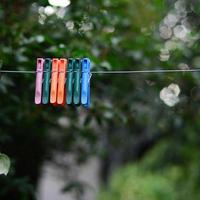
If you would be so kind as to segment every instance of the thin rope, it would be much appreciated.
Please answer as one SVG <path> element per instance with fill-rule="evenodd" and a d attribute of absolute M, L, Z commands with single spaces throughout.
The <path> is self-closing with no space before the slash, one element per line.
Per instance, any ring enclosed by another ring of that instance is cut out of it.
<path fill-rule="evenodd" d="M 94 70 L 91 71 L 91 74 L 131 74 L 148 73 L 171 73 L 188 72 L 200 72 L 200 69 L 157 69 L 153 70 L 110 70 L 106 71 Z M 0 74 L 7 74 L 11 73 L 16 74 L 36 74 L 37 72 L 37 71 L 19 70 L 0 70 Z M 71 71 L 66 71 L 66 73 L 71 72 L 73 72 Z M 59 72 L 57 71 L 50 71 L 53 72 Z M 44 73 L 48 71 L 43 71 Z M 76 72 L 76 71 L 72 71 L 74 72 Z M 39 70 L 38 72 L 40 72 Z"/>
<path fill-rule="evenodd" d="M 146 73 L 170 73 L 185 72 L 200 72 L 200 69 L 165 69 L 167 70 L 161 69 L 157 69 L 159 70 L 126 70 L 128 71 L 124 70 L 118 70 L 114 71 L 116 70 L 102 71 L 91 71 L 92 74 L 131 74 Z"/>
<path fill-rule="evenodd" d="M 36 72 L 37 71 L 33 71 L 21 70 L 0 70 L 0 73 L 8 73 L 21 74 L 35 74 Z"/>

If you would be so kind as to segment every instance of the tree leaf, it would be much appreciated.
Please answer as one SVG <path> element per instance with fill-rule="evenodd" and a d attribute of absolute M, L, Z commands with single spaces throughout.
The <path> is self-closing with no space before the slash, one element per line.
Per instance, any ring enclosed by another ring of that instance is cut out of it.
<path fill-rule="evenodd" d="M 8 156 L 4 154 L 1 154 L 0 152 L 0 175 L 3 175 L 1 174 L 7 175 L 9 171 L 10 167 L 10 160 Z"/>

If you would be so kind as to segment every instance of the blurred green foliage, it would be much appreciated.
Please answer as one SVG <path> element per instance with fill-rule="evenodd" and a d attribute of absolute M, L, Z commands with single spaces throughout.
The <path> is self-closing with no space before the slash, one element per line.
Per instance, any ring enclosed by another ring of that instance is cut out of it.
<path fill-rule="evenodd" d="M 128 162 L 142 162 L 144 156 L 150 158 L 142 165 L 150 167 L 150 174 L 144 173 L 141 177 L 147 176 L 147 180 L 140 180 L 140 173 L 137 178 L 138 182 L 147 188 L 147 192 L 151 193 L 155 190 L 163 191 L 162 187 L 169 185 L 168 181 L 157 172 L 162 170 L 164 174 L 168 174 L 168 169 L 177 169 L 172 171 L 176 176 L 180 174 L 173 182 L 180 192 L 180 199 L 189 198 L 193 195 L 194 199 L 200 198 L 198 189 L 200 173 L 199 151 L 200 141 L 199 133 L 200 127 L 200 109 L 199 105 L 200 97 L 199 89 L 200 81 L 198 73 L 177 74 L 143 74 L 133 76 L 117 75 L 94 75 L 91 82 L 92 92 L 92 108 L 88 111 L 78 108 L 61 108 L 49 106 L 36 106 L 33 102 L 35 77 L 29 74 L 21 75 L 1 75 L 0 90 L 0 150 L 12 158 L 12 167 L 9 176 L 0 178 L 0 199 L 9 200 L 19 199 L 28 200 L 35 199 L 35 192 L 44 160 L 53 160 L 54 152 L 65 152 L 74 153 L 78 165 L 82 163 L 92 154 L 98 155 L 102 160 L 102 178 L 105 182 L 113 170 Z M 159 28 L 168 13 L 174 13 L 174 0 L 160 0 L 100 0 L 73 0 L 67 8 L 61 9 L 57 8 L 53 14 L 49 14 L 44 10 L 49 5 L 47 0 L 36 1 L 32 0 L 1 0 L 0 5 L 0 58 L 3 62 L 3 69 L 18 70 L 34 70 L 36 57 L 89 57 L 92 61 L 93 70 L 125 69 L 133 70 L 169 68 L 174 69 L 178 68 L 181 63 L 195 67 L 199 67 L 199 12 L 200 4 L 195 1 L 187 2 L 186 14 L 181 8 L 181 16 L 191 28 L 188 41 L 182 41 L 174 37 L 164 40 L 159 36 Z M 180 103 L 175 107 L 169 108 L 160 101 L 159 93 L 162 88 L 168 86 L 171 82 L 179 84 L 181 90 Z M 169 51 L 170 56 L 168 62 L 161 62 L 159 58 L 160 52 L 166 45 L 174 47 Z M 162 181 L 163 185 L 153 185 L 149 184 L 154 174 L 156 179 Z M 68 125 L 59 124 L 59 120 L 64 117 Z M 155 147 L 156 149 L 152 155 L 150 151 Z M 176 23 L 180 25 L 182 21 Z"/>
<path fill-rule="evenodd" d="M 156 146 L 145 155 L 141 161 L 133 163 L 114 171 L 110 178 L 108 185 L 106 187 L 104 186 L 97 199 L 102 200 L 130 200 L 128 199 L 142 200 L 151 199 L 156 200 L 160 200 L 164 199 L 169 200 L 181 200 L 194 199 L 196 200 L 200 198 L 200 195 L 198 191 L 199 173 L 199 165 L 197 160 L 190 163 L 188 168 L 181 165 L 163 165 L 163 160 L 165 152 L 167 151 L 168 145 L 166 142 L 162 142 Z"/>
<path fill-rule="evenodd" d="M 138 200 L 174 200 L 175 198 L 175 192 L 172 183 L 166 178 L 165 178 L 161 175 L 147 171 L 143 171 L 137 166 L 130 165 L 125 167 L 124 167 L 116 172 L 115 172 L 110 181 L 110 183 L 108 187 L 105 191 L 101 193 L 100 197 L 97 199 L 104 200 L 133 200 L 131 199 Z"/>

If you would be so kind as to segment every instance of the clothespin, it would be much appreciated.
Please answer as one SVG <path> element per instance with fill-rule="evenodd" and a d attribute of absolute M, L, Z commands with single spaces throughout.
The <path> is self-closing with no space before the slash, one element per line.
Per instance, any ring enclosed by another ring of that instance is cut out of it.
<path fill-rule="evenodd" d="M 90 106 L 90 81 L 91 77 L 90 68 L 90 60 L 88 58 L 84 58 L 82 61 L 82 73 L 81 90 L 81 103 L 84 107 L 89 108 Z"/>
<path fill-rule="evenodd" d="M 47 104 L 49 103 L 50 93 L 50 85 L 51 73 L 52 63 L 51 59 L 47 58 L 46 60 L 45 58 L 44 67 L 44 74 L 43 87 L 42 98 L 42 102 L 43 104 Z"/>
<path fill-rule="evenodd" d="M 73 89 L 74 73 L 74 64 L 75 60 L 71 58 L 69 58 L 68 61 L 68 69 L 67 67 L 68 71 L 67 75 L 66 88 L 66 97 L 67 105 L 71 105 L 73 102 Z"/>
<path fill-rule="evenodd" d="M 65 88 L 66 77 L 67 63 L 67 59 L 62 59 L 64 58 L 60 59 L 59 64 L 58 82 L 58 87 L 57 100 L 57 104 L 62 105 L 66 104 L 65 103 L 66 97 L 65 93 L 66 95 Z"/>
<path fill-rule="evenodd" d="M 35 104 L 40 104 L 42 99 L 42 87 L 43 75 L 43 71 L 44 59 L 42 58 L 38 58 L 37 61 L 36 74 L 36 78 L 35 93 Z"/>
<path fill-rule="evenodd" d="M 81 82 L 80 84 L 81 78 L 81 63 L 80 59 L 75 59 L 74 66 L 74 85 L 73 89 L 74 93 L 73 98 L 73 103 L 78 106 L 79 104 L 80 106 L 81 100 Z"/>
<path fill-rule="evenodd" d="M 54 58 L 52 61 L 52 67 L 51 80 L 51 84 L 50 99 L 50 103 L 55 104 L 57 103 L 57 96 L 58 76 L 59 63 L 59 59 Z"/>

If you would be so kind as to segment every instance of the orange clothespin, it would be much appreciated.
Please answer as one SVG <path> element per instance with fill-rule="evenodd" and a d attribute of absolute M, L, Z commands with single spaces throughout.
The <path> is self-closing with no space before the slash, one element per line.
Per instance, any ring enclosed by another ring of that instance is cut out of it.
<path fill-rule="evenodd" d="M 55 104 L 57 103 L 57 95 L 58 81 L 58 77 L 59 63 L 59 59 L 55 58 L 52 61 L 52 68 L 51 83 L 50 99 L 50 103 Z"/>
<path fill-rule="evenodd" d="M 66 79 L 67 63 L 67 59 L 62 58 L 59 62 L 58 83 L 57 99 L 57 104 L 60 105 L 65 105 L 66 100 L 65 96 L 66 98 L 65 85 Z"/>

